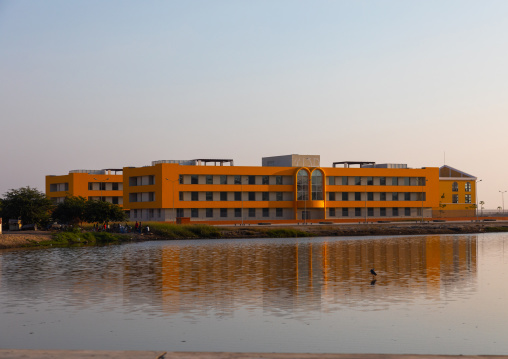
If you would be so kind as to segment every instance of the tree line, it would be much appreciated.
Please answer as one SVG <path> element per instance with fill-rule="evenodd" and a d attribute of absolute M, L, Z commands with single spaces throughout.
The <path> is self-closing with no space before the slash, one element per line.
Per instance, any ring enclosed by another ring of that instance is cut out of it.
<path fill-rule="evenodd" d="M 7 223 L 9 219 L 20 219 L 23 224 L 36 224 L 39 226 L 44 227 L 51 223 L 56 221 L 60 223 L 75 225 L 85 223 L 104 223 L 124 221 L 127 219 L 125 211 L 119 206 L 108 202 L 93 200 L 88 200 L 83 197 L 76 197 L 72 196 L 66 197 L 62 203 L 55 204 L 42 192 L 34 188 L 28 187 L 24 187 L 17 189 L 13 189 L 5 193 L 0 200 L 0 214 L 3 220 L 3 223 Z"/>

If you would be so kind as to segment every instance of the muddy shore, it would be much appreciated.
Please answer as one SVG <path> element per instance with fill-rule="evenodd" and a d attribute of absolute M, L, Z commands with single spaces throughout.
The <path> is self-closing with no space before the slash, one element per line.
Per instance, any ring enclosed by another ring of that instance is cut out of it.
<path fill-rule="evenodd" d="M 447 234 L 468 234 L 490 232 L 508 232 L 508 221 L 497 221 L 495 222 L 451 222 L 437 223 L 433 222 L 423 223 L 368 223 L 331 225 L 315 224 L 311 225 L 263 226 L 245 226 L 219 227 L 220 236 L 214 238 L 268 238 L 273 237 L 273 230 L 298 230 L 298 237 L 355 236 L 402 235 Z M 53 232 L 42 231 L 32 232 L 5 232 L 0 235 L 0 249 L 22 248 L 28 245 L 33 247 L 35 243 L 43 242 L 52 240 Z M 123 242 L 154 240 L 168 240 L 163 236 L 156 233 L 144 234 L 129 233 L 121 235 Z"/>

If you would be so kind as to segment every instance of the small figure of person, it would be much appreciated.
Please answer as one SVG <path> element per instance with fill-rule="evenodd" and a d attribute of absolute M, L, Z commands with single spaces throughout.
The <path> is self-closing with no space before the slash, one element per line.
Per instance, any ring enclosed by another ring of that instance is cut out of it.
<path fill-rule="evenodd" d="M 136 220 L 135 226 L 134 230 L 135 228 L 135 232 L 137 232 L 139 227 L 139 225 L 137 221 Z"/>

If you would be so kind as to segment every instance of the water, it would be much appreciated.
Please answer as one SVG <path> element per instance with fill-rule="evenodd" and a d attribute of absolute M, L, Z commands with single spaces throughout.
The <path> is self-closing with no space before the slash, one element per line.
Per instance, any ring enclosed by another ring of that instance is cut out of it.
<path fill-rule="evenodd" d="M 388 237 L 233 240 L 180 241 L 151 242 L 103 247 L 47 249 L 0 252 L 0 347 L 22 349 L 71 349 L 261 352 L 458 354 L 508 354 L 508 287 L 505 282 L 508 271 L 508 234 L 503 234 Z M 369 272 L 374 267 L 378 274 L 375 281 Z"/>

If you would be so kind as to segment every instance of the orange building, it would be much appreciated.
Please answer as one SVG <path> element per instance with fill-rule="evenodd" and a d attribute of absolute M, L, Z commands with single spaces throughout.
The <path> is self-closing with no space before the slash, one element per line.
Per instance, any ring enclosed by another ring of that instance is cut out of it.
<path fill-rule="evenodd" d="M 158 161 L 149 166 L 137 168 L 124 168 L 124 207 L 130 209 L 130 219 L 138 221 L 172 221 L 179 217 L 187 218 L 191 221 L 221 223 L 247 223 L 305 221 L 309 220 L 328 221 L 365 221 L 393 218 L 432 218 L 432 207 L 438 207 L 439 168 L 411 169 L 399 164 L 377 164 L 370 162 L 336 162 L 333 167 L 320 167 L 318 156 L 289 155 L 263 158 L 263 167 L 233 166 L 232 160 L 218 159 L 205 159 L 184 162 L 172 161 Z M 220 166 L 205 165 L 212 162 Z M 345 167 L 334 167 L 340 163 Z"/>
<path fill-rule="evenodd" d="M 50 175 L 46 176 L 46 195 L 56 203 L 63 202 L 66 196 L 81 196 L 89 200 L 100 200 L 123 206 L 123 175 L 118 173 L 122 173 L 122 169 L 106 169 L 102 170 L 77 170 L 71 171 L 66 175 L 58 175 L 60 176 Z"/>
<path fill-rule="evenodd" d="M 288 155 L 262 158 L 262 166 L 235 166 L 232 159 L 201 159 L 186 161 L 154 161 L 150 166 L 94 171 L 72 171 L 66 176 L 46 176 L 46 194 L 57 203 L 69 195 L 102 200 L 123 205 L 132 221 L 175 221 L 179 217 L 184 221 L 221 224 L 263 223 L 270 222 L 300 223 L 304 221 L 325 222 L 356 222 L 474 216 L 476 178 L 449 167 L 408 168 L 406 164 L 377 164 L 373 162 L 334 162 L 332 167 L 320 167 L 320 155 Z"/>

